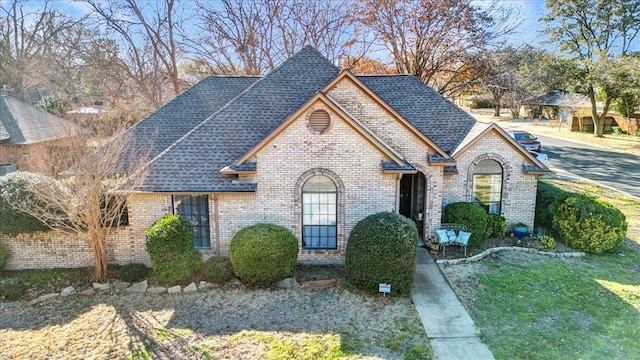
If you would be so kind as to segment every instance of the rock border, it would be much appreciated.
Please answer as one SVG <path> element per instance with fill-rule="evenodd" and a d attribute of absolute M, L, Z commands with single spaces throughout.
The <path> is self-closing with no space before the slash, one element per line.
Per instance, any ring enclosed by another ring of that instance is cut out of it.
<path fill-rule="evenodd" d="M 113 283 L 98 283 L 94 282 L 92 286 L 80 291 L 71 286 L 63 289 L 61 293 L 53 293 L 40 296 L 27 302 L 28 307 L 51 299 L 60 297 L 77 296 L 92 296 L 98 293 L 106 293 L 111 291 L 150 295 L 152 296 L 188 294 L 193 293 L 210 291 L 218 287 L 213 284 L 202 280 L 198 285 L 193 282 L 188 285 L 183 287 L 179 285 L 171 287 L 149 287 L 146 279 L 140 282 L 131 284 L 127 282 L 117 281 Z M 279 288 L 287 290 L 294 289 L 320 289 L 330 287 L 337 284 L 337 279 L 332 279 L 297 282 L 295 278 L 287 278 L 276 284 Z M 228 283 L 232 287 L 245 287 L 238 279 L 234 278 Z"/>
<path fill-rule="evenodd" d="M 536 249 L 513 246 L 504 246 L 502 247 L 497 247 L 486 250 L 476 255 L 467 258 L 451 259 L 436 259 L 436 263 L 439 265 L 453 265 L 470 263 L 479 261 L 492 254 L 502 251 L 511 251 L 532 253 L 550 257 L 576 258 L 585 256 L 585 252 L 565 252 L 561 253 L 542 251 Z"/>

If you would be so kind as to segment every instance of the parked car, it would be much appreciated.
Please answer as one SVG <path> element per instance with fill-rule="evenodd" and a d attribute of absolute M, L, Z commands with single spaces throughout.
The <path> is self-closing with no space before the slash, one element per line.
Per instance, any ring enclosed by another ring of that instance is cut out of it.
<path fill-rule="evenodd" d="M 509 130 L 506 132 L 526 149 L 526 150 L 540 152 L 542 149 L 540 141 L 536 137 L 530 133 L 526 131 L 520 130 Z"/>

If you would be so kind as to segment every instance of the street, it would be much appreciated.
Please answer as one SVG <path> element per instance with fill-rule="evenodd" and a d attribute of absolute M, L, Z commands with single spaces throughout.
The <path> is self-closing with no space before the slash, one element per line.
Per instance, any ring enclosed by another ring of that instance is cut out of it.
<path fill-rule="evenodd" d="M 549 158 L 550 168 L 562 174 L 566 172 L 576 176 L 588 179 L 640 198 L 640 156 L 632 154 L 612 151 L 582 143 L 574 142 L 569 140 L 546 136 L 541 134 L 535 134 L 542 143 L 543 151 Z"/>

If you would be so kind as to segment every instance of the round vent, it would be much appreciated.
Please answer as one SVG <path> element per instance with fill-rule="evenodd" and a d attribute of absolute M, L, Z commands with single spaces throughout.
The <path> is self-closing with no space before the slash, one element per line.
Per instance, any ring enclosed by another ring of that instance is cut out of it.
<path fill-rule="evenodd" d="M 308 122 L 308 127 L 315 133 L 323 134 L 329 127 L 330 125 L 330 117 L 327 111 L 323 110 L 315 110 L 310 114 Z"/>

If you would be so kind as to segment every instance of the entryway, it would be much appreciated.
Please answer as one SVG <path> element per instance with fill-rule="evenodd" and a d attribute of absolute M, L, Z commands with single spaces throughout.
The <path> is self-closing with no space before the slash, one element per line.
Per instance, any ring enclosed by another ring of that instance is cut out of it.
<path fill-rule="evenodd" d="M 404 216 L 415 221 L 421 237 L 424 229 L 425 203 L 425 189 L 426 177 L 420 172 L 413 174 L 403 174 L 400 182 L 399 197 L 399 213 Z"/>

